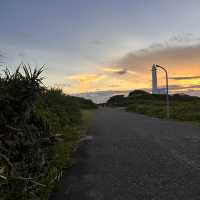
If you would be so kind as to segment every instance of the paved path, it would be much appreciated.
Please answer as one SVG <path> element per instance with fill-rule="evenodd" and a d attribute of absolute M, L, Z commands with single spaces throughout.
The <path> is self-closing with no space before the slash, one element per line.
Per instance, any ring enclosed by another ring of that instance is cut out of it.
<path fill-rule="evenodd" d="M 100 108 L 96 113 L 89 134 L 94 138 L 88 137 L 88 140 L 83 141 L 77 156 L 77 164 L 64 175 L 62 183 L 57 193 L 52 195 L 51 200 L 151 200 L 196 200 L 200 199 L 200 129 L 191 125 L 170 121 L 161 120 L 127 112 L 118 109 L 104 108 Z"/>

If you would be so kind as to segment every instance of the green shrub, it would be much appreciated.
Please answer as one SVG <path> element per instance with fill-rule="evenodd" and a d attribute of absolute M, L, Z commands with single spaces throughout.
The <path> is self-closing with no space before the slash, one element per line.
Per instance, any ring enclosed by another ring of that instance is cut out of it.
<path fill-rule="evenodd" d="M 170 118 L 185 121 L 193 121 L 200 122 L 200 99 L 196 98 L 194 101 L 194 99 L 189 101 L 182 100 L 182 101 L 178 100 L 174 101 L 170 100 Z M 127 108 L 128 111 L 135 112 L 147 115 L 161 118 L 165 118 L 166 116 L 166 106 L 165 101 L 157 100 L 145 100 L 141 99 L 139 100 L 131 101 Z"/>
<path fill-rule="evenodd" d="M 48 194 L 59 180 L 61 176 L 63 167 L 68 166 L 71 154 L 77 146 L 79 141 L 80 133 L 79 127 L 81 122 L 81 115 L 79 102 L 76 98 L 63 94 L 61 90 L 53 89 L 49 90 L 43 87 L 41 75 L 43 68 L 34 71 L 24 65 L 11 74 L 7 69 L 0 77 L 0 164 L 0 196 L 1 200 L 40 200 L 44 200 L 48 199 Z"/>
<path fill-rule="evenodd" d="M 0 182 L 1 186 L 0 191 L 1 199 L 5 200 L 14 199 L 37 199 L 37 195 L 43 185 L 38 183 L 38 179 L 47 173 L 51 162 L 50 151 L 51 151 L 49 146 L 51 143 L 50 139 L 51 135 L 48 125 L 40 118 L 37 115 L 34 111 L 34 106 L 38 97 L 44 88 L 41 85 L 42 78 L 39 77 L 43 69 L 31 71 L 31 69 L 22 65 L 23 73 L 21 72 L 19 67 L 14 73 L 10 73 L 7 69 L 0 78 L 0 111 L 1 109 L 0 118 L 0 165 L 1 177 Z M 42 142 L 47 139 L 50 142 Z"/>

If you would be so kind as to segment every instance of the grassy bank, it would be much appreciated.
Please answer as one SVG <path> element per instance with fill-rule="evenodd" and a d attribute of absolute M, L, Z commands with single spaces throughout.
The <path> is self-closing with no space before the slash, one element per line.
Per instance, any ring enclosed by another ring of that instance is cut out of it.
<path fill-rule="evenodd" d="M 81 114 L 81 120 L 80 124 L 76 127 L 68 129 L 63 132 L 63 136 L 61 141 L 57 143 L 54 147 L 54 155 L 55 155 L 53 167 L 54 167 L 56 173 L 54 175 L 54 180 L 53 182 L 49 182 L 50 178 L 46 178 L 48 179 L 46 181 L 48 186 L 40 195 L 40 199 L 45 200 L 47 200 L 51 192 L 51 191 L 56 190 L 61 178 L 62 178 L 63 171 L 66 170 L 73 165 L 73 155 L 79 146 L 80 140 L 87 132 L 91 123 L 93 116 L 95 112 L 95 109 L 91 108 L 93 109 L 82 109 L 80 110 Z"/>
<path fill-rule="evenodd" d="M 0 196 L 1 200 L 47 200 L 50 193 L 60 180 L 63 170 L 71 165 L 71 158 L 72 154 L 76 149 L 79 143 L 80 138 L 83 133 L 82 130 L 86 130 L 88 126 L 91 114 L 88 114 L 92 111 L 82 111 L 82 109 L 96 108 L 95 104 L 89 100 L 65 95 L 62 90 L 54 89 L 48 89 L 43 86 L 41 74 L 43 69 L 33 70 L 22 65 L 21 67 L 12 73 L 8 70 L 4 71 L 0 77 L 0 167 Z"/>
<path fill-rule="evenodd" d="M 161 118 L 166 118 L 166 99 L 165 95 L 156 95 L 148 93 L 144 91 L 137 90 L 132 92 L 126 97 L 120 95 L 112 97 L 108 100 L 107 105 L 112 106 L 121 106 L 125 107 L 128 111 L 133 112 L 134 112 L 146 115 Z M 170 118 L 182 121 L 188 121 L 200 123 L 200 98 L 196 97 L 194 97 L 182 94 L 177 94 L 173 95 L 170 95 Z"/>
<path fill-rule="evenodd" d="M 91 124 L 92 120 L 96 110 L 94 109 L 83 109 L 81 110 L 82 118 L 82 126 L 83 134 L 84 134 L 86 133 L 88 129 Z"/>
<path fill-rule="evenodd" d="M 177 102 L 171 102 L 170 109 L 170 118 L 173 119 L 184 121 L 189 121 L 200 122 L 200 101 L 195 102 L 181 102 L 175 101 Z M 161 118 L 166 118 L 166 107 L 165 102 L 158 101 L 156 102 L 148 101 L 145 101 L 141 102 L 137 102 L 133 103 L 127 107 L 127 110 L 133 112 L 135 112 L 143 114 L 150 116 Z"/>

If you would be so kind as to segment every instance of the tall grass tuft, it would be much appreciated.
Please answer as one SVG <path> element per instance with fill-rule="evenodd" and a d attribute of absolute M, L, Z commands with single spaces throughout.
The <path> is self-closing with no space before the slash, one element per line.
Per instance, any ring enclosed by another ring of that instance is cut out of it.
<path fill-rule="evenodd" d="M 93 108 L 97 106 L 92 102 L 84 99 L 65 95 L 60 89 L 48 89 L 44 87 L 42 73 L 45 68 L 31 70 L 31 66 L 22 65 L 12 72 L 6 68 L 0 75 L 0 200 L 47 200 L 50 193 L 62 176 L 62 169 L 70 165 L 72 152 L 76 149 L 80 139 L 81 117 L 81 108 Z"/>
<path fill-rule="evenodd" d="M 41 75 L 43 68 L 32 70 L 29 66 L 21 65 L 15 72 L 11 73 L 8 69 L 4 70 L 0 77 L 0 189 L 1 199 L 5 200 L 10 199 L 22 200 L 25 199 L 38 199 L 37 195 L 42 187 L 46 186 L 38 181 L 47 173 L 51 162 L 48 145 L 50 144 L 51 133 L 50 133 L 48 124 L 40 118 L 37 115 L 34 110 L 36 101 L 44 89 L 42 86 L 42 79 Z M 49 142 L 45 144 L 44 140 L 49 140 Z"/>

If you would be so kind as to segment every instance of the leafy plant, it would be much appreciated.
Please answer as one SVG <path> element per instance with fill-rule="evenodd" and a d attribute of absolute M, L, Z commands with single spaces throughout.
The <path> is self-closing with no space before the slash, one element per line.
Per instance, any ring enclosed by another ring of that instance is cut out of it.
<path fill-rule="evenodd" d="M 43 68 L 31 70 L 30 66 L 20 65 L 13 74 L 7 69 L 3 71 L 3 73 L 0 77 L 0 154 L 0 189 L 1 199 L 5 200 L 14 199 L 21 199 L 19 200 L 28 199 L 38 199 L 40 191 L 46 186 L 40 182 L 44 176 L 48 173 L 51 166 L 52 159 L 51 154 L 51 145 L 54 144 L 54 138 L 50 131 L 49 125 L 46 120 L 42 119 L 35 111 L 35 105 L 37 100 L 46 89 L 42 86 L 42 80 L 41 73 L 43 72 Z"/>

